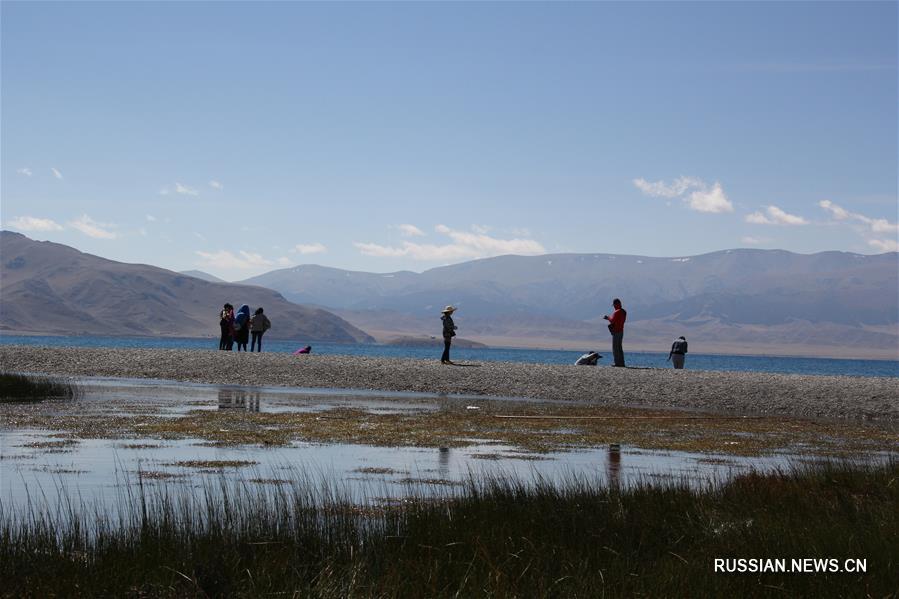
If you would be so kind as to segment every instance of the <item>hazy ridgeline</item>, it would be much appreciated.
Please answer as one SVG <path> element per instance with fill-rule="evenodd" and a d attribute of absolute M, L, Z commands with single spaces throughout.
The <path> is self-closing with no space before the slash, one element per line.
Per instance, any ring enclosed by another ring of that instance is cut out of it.
<path fill-rule="evenodd" d="M 578 596 L 889 596 L 897 591 L 899 520 L 899 462 L 876 466 L 830 464 L 815 468 L 799 466 L 787 473 L 741 475 L 726 484 L 696 491 L 683 484 L 645 485 L 621 491 L 576 478 L 561 485 L 501 478 L 470 480 L 463 490 L 411 490 L 407 501 L 382 507 L 354 506 L 334 484 L 299 474 L 294 483 L 277 486 L 240 482 L 196 489 L 138 486 L 123 490 L 119 510 L 110 513 L 72 501 L 52 512 L 36 501 L 15 509 L 0 504 L 0 593 L 4 596 L 262 596 L 272 593 L 321 597 Z M 866 558 L 867 574 L 721 574 L 713 571 L 714 558 Z"/>

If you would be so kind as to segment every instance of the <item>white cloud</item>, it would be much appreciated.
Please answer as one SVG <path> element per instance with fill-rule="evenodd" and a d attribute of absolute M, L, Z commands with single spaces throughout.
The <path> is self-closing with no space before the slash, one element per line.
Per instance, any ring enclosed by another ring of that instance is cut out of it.
<path fill-rule="evenodd" d="M 33 173 L 30 168 L 27 167 L 23 167 L 16 170 L 17 173 L 25 176 L 30 177 L 34 174 Z"/>
<path fill-rule="evenodd" d="M 405 241 L 399 246 L 384 246 L 379 244 L 358 242 L 353 244 L 365 255 L 379 257 L 405 257 L 421 261 L 447 261 L 486 257 L 507 254 L 525 254 L 530 255 L 546 253 L 545 248 L 535 240 L 518 238 L 508 239 L 500 239 L 477 232 L 458 231 L 441 224 L 434 227 L 437 232 L 450 238 L 451 243 L 439 244 L 422 244 Z"/>
<path fill-rule="evenodd" d="M 211 188 L 222 191 L 224 188 L 223 184 L 216 180 L 210 180 L 208 184 Z"/>
<path fill-rule="evenodd" d="M 899 252 L 899 243 L 894 239 L 883 240 L 879 239 L 872 239 L 868 241 L 869 245 L 876 248 L 882 252 Z"/>
<path fill-rule="evenodd" d="M 733 212 L 733 206 L 719 182 L 715 182 L 711 187 L 703 180 L 695 177 L 681 176 L 669 184 L 664 181 L 651 182 L 641 178 L 632 180 L 633 184 L 645 194 L 652 197 L 675 198 L 681 198 L 692 210 L 707 213 Z"/>
<path fill-rule="evenodd" d="M 33 232 L 39 231 L 42 232 L 63 230 L 63 227 L 51 219 L 45 219 L 28 216 L 23 216 L 14 218 L 6 223 L 7 226 L 15 230 Z"/>
<path fill-rule="evenodd" d="M 406 237 L 425 236 L 425 233 L 420 229 L 414 225 L 410 224 L 401 224 L 396 226 L 398 230 L 399 228 L 401 235 Z"/>
<path fill-rule="evenodd" d="M 688 203 L 691 209 L 701 212 L 708 213 L 712 213 L 733 212 L 733 206 L 724 192 L 720 184 L 716 182 L 711 190 L 703 189 L 695 191 L 690 194 Z"/>
<path fill-rule="evenodd" d="M 317 242 L 316 243 L 306 244 L 298 244 L 291 250 L 291 253 L 297 253 L 305 255 L 310 254 L 314 254 L 323 253 L 327 251 L 327 247 L 322 244 Z"/>
<path fill-rule="evenodd" d="M 157 220 L 157 218 L 155 216 L 147 214 L 146 216 L 146 220 L 149 222 L 156 222 Z"/>
<path fill-rule="evenodd" d="M 79 218 L 69 223 L 70 226 L 90 237 L 97 239 L 114 239 L 118 237 L 116 233 L 109 230 L 118 226 L 110 223 L 101 223 L 93 220 L 88 215 L 84 214 Z"/>
<path fill-rule="evenodd" d="M 771 205 L 766 208 L 765 214 L 759 211 L 750 214 L 745 217 L 745 221 L 752 224 L 797 226 L 809 224 L 807 220 L 800 216 L 790 214 L 776 206 Z"/>
<path fill-rule="evenodd" d="M 51 172 L 52 170 L 53 175 L 56 179 L 61 180 L 63 179 L 63 176 L 60 171 L 55 168 L 51 167 Z"/>
<path fill-rule="evenodd" d="M 282 257 L 275 261 L 265 258 L 259 254 L 241 250 L 236 254 L 226 250 L 222 250 L 217 252 L 194 251 L 201 259 L 197 266 L 215 268 L 225 270 L 231 270 L 235 269 L 242 270 L 262 269 L 273 266 L 276 264 L 289 264 L 289 259 Z"/>

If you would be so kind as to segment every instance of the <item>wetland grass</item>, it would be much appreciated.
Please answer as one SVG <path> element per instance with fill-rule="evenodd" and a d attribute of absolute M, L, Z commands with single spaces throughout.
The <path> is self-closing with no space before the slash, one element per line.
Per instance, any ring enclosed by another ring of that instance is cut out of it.
<path fill-rule="evenodd" d="M 0 372 L 0 402 L 33 402 L 48 399 L 77 399 L 80 395 L 80 389 L 75 385 L 62 380 L 50 378 L 28 376 L 17 374 Z"/>
<path fill-rule="evenodd" d="M 480 596 L 521 597 L 851 596 L 896 597 L 899 560 L 899 461 L 874 466 L 839 462 L 815 466 L 797 465 L 785 473 L 739 475 L 727 483 L 696 489 L 680 481 L 618 490 L 573 477 L 564 484 L 506 478 L 470 479 L 462 488 L 410 489 L 406 500 L 384 504 L 353 504 L 333 485 L 306 475 L 281 486 L 222 481 L 199 488 L 138 485 L 125 492 L 117 514 L 70 504 L 62 510 L 41 510 L 32 505 L 16 512 L 0 504 L 0 596 L 203 596 L 422 597 Z M 713 571 L 714 558 L 866 558 L 867 573 L 770 574 L 721 574 Z"/>

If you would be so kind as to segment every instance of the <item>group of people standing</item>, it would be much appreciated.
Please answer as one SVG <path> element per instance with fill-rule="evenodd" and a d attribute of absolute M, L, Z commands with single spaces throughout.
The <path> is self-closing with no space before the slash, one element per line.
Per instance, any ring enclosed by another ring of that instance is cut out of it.
<path fill-rule="evenodd" d="M 604 315 L 603 319 L 609 322 L 608 329 L 612 337 L 612 350 L 615 367 L 625 367 L 623 347 L 624 325 L 628 316 L 619 298 L 615 298 L 612 303 L 613 311 L 611 315 Z M 452 339 L 456 334 L 457 327 L 452 319 L 452 315 L 456 308 L 450 305 L 442 311 L 444 350 L 441 359 L 441 364 L 454 364 L 450 360 L 450 351 Z M 685 337 L 681 336 L 673 343 L 667 359 L 672 362 L 675 369 L 683 369 L 688 346 Z M 578 358 L 576 365 L 596 365 L 601 357 L 595 350 Z"/>
<path fill-rule="evenodd" d="M 244 304 L 235 312 L 233 305 L 226 303 L 220 313 L 220 322 L 221 334 L 219 350 L 232 351 L 236 342 L 238 352 L 242 351 L 254 351 L 261 352 L 263 335 L 271 326 L 271 322 L 265 314 L 263 308 L 259 307 L 251 317 L 249 305 Z M 247 350 L 247 345 L 252 334 L 251 350 Z"/>

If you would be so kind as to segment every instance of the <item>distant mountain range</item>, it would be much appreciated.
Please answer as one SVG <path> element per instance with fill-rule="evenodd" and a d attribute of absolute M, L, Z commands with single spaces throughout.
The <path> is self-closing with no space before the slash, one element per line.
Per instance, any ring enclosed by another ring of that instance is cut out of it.
<path fill-rule="evenodd" d="M 190 276 L 204 280 L 208 282 L 223 283 L 227 282 L 220 278 L 206 272 L 198 270 L 188 270 L 186 271 L 180 271 L 180 274 Z"/>
<path fill-rule="evenodd" d="M 147 265 L 116 263 L 60 244 L 34 241 L 20 234 L 0 231 L 0 331 L 57 334 L 217 336 L 217 312 L 225 301 L 264 307 L 275 325 L 269 336 L 303 341 L 388 342 L 396 337 L 427 338 L 440 335 L 440 310 L 449 303 L 460 308 L 454 316 L 461 337 L 490 345 L 607 350 L 609 336 L 601 316 L 610 311 L 611 298 L 620 297 L 629 313 L 624 349 L 667 351 L 672 339 L 684 334 L 693 352 L 805 355 L 899 359 L 899 253 L 870 256 L 839 252 L 804 255 L 775 250 L 729 250 L 696 256 L 665 258 L 603 254 L 563 254 L 536 256 L 504 256 L 431 269 L 424 272 L 367 273 L 308 265 L 273 271 L 237 284 L 206 281 L 212 276 L 198 271 L 178 273 Z"/>
<path fill-rule="evenodd" d="M 48 242 L 37 242 L 17 233 L 1 231 L 0 239 L 0 331 L 51 334 L 132 335 L 199 337 L 219 336 L 218 313 L 225 302 L 264 307 L 273 324 L 269 337 L 299 341 L 373 342 L 369 335 L 341 318 L 323 309 L 293 304 L 274 291 L 255 286 L 212 282 L 152 266 L 117 262 L 84 253 L 64 245 Z"/>
<path fill-rule="evenodd" d="M 609 344 L 602 316 L 615 296 L 622 299 L 629 314 L 626 341 L 633 348 L 666 350 L 671 338 L 685 333 L 695 351 L 710 351 L 899 358 L 899 255 L 892 253 L 870 256 L 841 252 L 802 255 L 784 251 L 737 249 L 686 257 L 663 258 L 605 254 L 562 254 L 535 256 L 502 256 L 432 269 L 419 274 L 407 271 L 378 274 L 307 265 L 273 271 L 244 281 L 276 290 L 292 301 L 325 306 L 381 339 L 398 334 L 435 334 L 440 308 L 451 303 L 460 308 L 455 320 L 466 337 L 491 344 L 584 348 Z"/>

